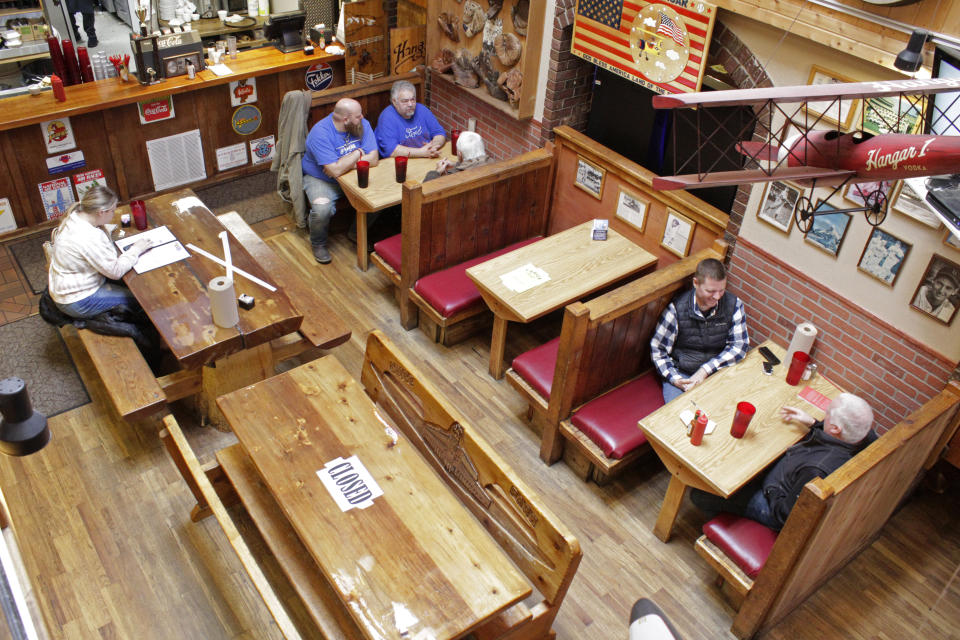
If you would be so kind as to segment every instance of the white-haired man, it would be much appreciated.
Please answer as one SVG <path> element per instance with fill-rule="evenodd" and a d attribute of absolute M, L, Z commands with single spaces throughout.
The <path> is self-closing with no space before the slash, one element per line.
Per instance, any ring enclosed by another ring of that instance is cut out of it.
<path fill-rule="evenodd" d="M 840 393 L 827 407 L 823 421 L 817 421 L 803 410 L 792 407 L 781 407 L 780 416 L 786 422 L 793 421 L 811 428 L 805 438 L 786 451 L 764 474 L 726 499 L 694 488 L 691 493 L 693 503 L 711 516 L 722 511 L 749 518 L 778 531 L 782 528 L 804 485 L 814 478 L 827 476 L 841 466 L 872 441 L 871 432 L 874 416 L 871 408 L 864 399 L 849 393 Z"/>
<path fill-rule="evenodd" d="M 424 179 L 425 182 L 446 174 L 462 171 L 492 162 L 492 158 L 486 154 L 485 147 L 482 137 L 474 132 L 467 131 L 462 133 L 458 139 L 457 148 L 458 163 L 451 164 L 450 159 L 445 157 L 439 160 L 436 169 L 427 173 Z"/>
<path fill-rule="evenodd" d="M 381 156 L 386 157 L 404 156 L 409 157 L 438 157 L 446 139 L 444 130 L 430 110 L 423 105 L 416 102 L 416 90 L 413 84 L 405 80 L 398 80 L 391 87 L 391 105 L 385 108 L 379 116 L 375 132 Z"/>

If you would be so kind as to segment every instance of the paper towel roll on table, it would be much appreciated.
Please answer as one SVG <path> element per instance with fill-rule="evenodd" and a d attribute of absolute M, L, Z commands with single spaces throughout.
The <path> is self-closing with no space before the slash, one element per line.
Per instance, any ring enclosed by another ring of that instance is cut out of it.
<path fill-rule="evenodd" d="M 226 328 L 232 328 L 239 322 L 238 306 L 232 279 L 224 277 L 218 277 L 211 280 L 208 286 L 208 292 L 213 322 L 218 326 Z"/>
<path fill-rule="evenodd" d="M 787 349 L 786 357 L 784 362 L 788 368 L 795 351 L 801 351 L 810 354 L 814 343 L 818 334 L 816 327 L 807 321 L 798 325 Z"/>

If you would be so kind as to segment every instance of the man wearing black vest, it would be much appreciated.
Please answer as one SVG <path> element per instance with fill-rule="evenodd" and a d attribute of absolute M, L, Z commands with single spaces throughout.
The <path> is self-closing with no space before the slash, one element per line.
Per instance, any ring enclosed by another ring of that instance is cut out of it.
<path fill-rule="evenodd" d="M 710 258 L 699 262 L 693 280 L 693 288 L 677 296 L 664 310 L 650 343 L 652 361 L 663 379 L 663 401 L 668 402 L 699 384 L 718 369 L 735 363 L 745 357 L 749 345 L 744 304 L 734 295 L 727 292 L 725 268 L 719 260 Z"/>

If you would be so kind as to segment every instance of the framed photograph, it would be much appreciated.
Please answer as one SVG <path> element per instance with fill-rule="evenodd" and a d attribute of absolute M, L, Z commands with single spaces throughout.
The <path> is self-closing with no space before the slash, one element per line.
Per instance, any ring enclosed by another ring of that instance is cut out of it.
<path fill-rule="evenodd" d="M 629 224 L 641 232 L 644 232 L 647 211 L 650 203 L 630 193 L 621 189 L 619 194 L 616 212 L 616 216 Z"/>
<path fill-rule="evenodd" d="M 660 245 L 672 253 L 682 258 L 687 256 L 692 239 L 693 233 L 695 225 L 694 221 L 671 209 L 667 209 L 667 219 Z"/>
<path fill-rule="evenodd" d="M 938 254 L 933 254 L 924 274 L 911 301 L 910 306 L 947 325 L 951 324 L 956 314 L 957 307 L 960 302 L 960 265 Z"/>
<path fill-rule="evenodd" d="M 867 98 L 864 104 L 863 129 L 868 132 L 875 134 L 896 133 L 922 133 L 924 118 L 921 101 L 911 99 L 905 96 L 888 96 Z"/>
<path fill-rule="evenodd" d="M 605 170 L 578 155 L 578 164 L 575 185 L 601 200 L 605 176 Z"/>
<path fill-rule="evenodd" d="M 922 177 L 902 180 L 894 193 L 891 205 L 894 211 L 907 216 L 936 230 L 941 224 L 939 219 L 927 205 L 925 200 L 926 190 L 923 183 L 927 179 Z"/>
<path fill-rule="evenodd" d="M 803 192 L 801 188 L 782 181 L 769 182 L 765 187 L 763 198 L 757 214 L 758 218 L 785 233 L 789 234 L 797 203 Z"/>
<path fill-rule="evenodd" d="M 893 235 L 875 226 L 865 246 L 858 263 L 858 268 L 889 286 L 893 286 L 912 246 Z"/>
<path fill-rule="evenodd" d="M 859 99 L 845 99 L 843 100 L 828 100 L 816 102 L 807 102 L 806 109 L 809 117 L 819 118 L 823 121 L 835 125 L 839 124 L 842 129 L 847 130 L 851 127 L 860 101 Z M 852 82 L 857 81 L 813 64 L 807 85 L 819 85 Z"/>
<path fill-rule="evenodd" d="M 814 218 L 810 231 L 806 233 L 805 240 L 811 244 L 835 257 L 837 256 L 850 223 L 852 216 L 846 213 L 827 213 L 837 209 L 822 199 L 817 205 L 814 211 L 818 213 Z"/>
<path fill-rule="evenodd" d="M 946 229 L 943 238 L 943 244 L 956 250 L 960 251 L 960 239 L 949 230 L 951 229 Z"/>
<path fill-rule="evenodd" d="M 866 200 L 875 192 L 879 190 L 883 193 L 889 204 L 891 200 L 898 181 L 890 180 L 867 182 L 847 185 L 843 193 L 843 197 L 857 206 L 866 206 Z"/>

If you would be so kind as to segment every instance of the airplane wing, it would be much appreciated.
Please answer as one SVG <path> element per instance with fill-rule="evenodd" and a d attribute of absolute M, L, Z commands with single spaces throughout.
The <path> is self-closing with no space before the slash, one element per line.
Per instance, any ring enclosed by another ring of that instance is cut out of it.
<path fill-rule="evenodd" d="M 653 178 L 652 185 L 655 190 L 666 190 L 691 189 L 746 184 L 782 180 L 802 181 L 815 179 L 824 180 L 828 184 L 834 179 L 848 178 L 856 173 L 848 170 L 839 170 L 800 166 L 779 168 L 769 173 L 760 169 L 713 172 L 706 174 L 688 174 Z"/>
<path fill-rule="evenodd" d="M 769 102 L 780 103 L 792 103 L 841 99 L 860 99 L 904 94 L 911 95 L 944 93 L 960 91 L 960 78 L 936 78 L 932 79 L 912 79 L 866 82 L 760 88 L 659 95 L 653 97 L 653 107 L 660 109 L 669 109 L 702 106 L 709 107 L 750 105 Z"/>

